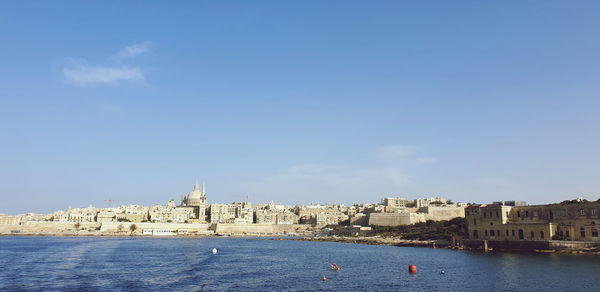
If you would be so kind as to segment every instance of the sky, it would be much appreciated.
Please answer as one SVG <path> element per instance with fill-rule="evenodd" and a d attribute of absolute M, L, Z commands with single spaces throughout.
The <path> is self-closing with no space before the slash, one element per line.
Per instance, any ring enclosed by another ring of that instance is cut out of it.
<path fill-rule="evenodd" d="M 379 202 L 383 197 L 446 197 L 454 201 L 486 203 L 503 200 L 523 200 L 535 205 L 578 198 L 600 199 L 600 36 L 599 1 L 38 1 L 0 1 L 0 213 L 47 213 L 72 207 L 165 203 L 191 191 L 195 182 L 206 182 L 208 203 L 226 203 L 244 201 L 292 204 Z"/>

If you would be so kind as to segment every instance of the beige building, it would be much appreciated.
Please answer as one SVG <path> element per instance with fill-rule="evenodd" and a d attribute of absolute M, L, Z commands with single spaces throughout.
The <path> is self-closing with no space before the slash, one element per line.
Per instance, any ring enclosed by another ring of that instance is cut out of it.
<path fill-rule="evenodd" d="M 0 214 L 0 225 L 17 225 L 21 223 L 21 216 L 14 216 L 2 214 Z"/>
<path fill-rule="evenodd" d="M 600 202 L 578 202 L 576 203 L 568 203 L 526 206 L 486 205 L 473 205 L 466 208 L 466 217 L 470 239 L 509 240 L 541 240 L 558 239 L 580 241 L 599 241 L 598 229 L 600 206 Z"/>
<path fill-rule="evenodd" d="M 181 205 L 182 206 L 194 207 L 194 212 L 193 219 L 196 219 L 202 222 L 206 222 L 206 208 L 207 210 L 206 201 L 206 191 L 205 184 L 202 185 L 202 190 L 200 190 L 198 183 L 196 183 L 192 192 L 187 195 L 183 195 Z"/>
<path fill-rule="evenodd" d="M 387 197 L 389 198 L 384 198 L 383 201 L 384 206 L 391 208 L 401 208 L 412 207 L 415 201 L 404 198 L 397 198 Z"/>
<path fill-rule="evenodd" d="M 241 215 L 243 207 L 243 203 L 234 203 L 230 204 L 211 204 L 209 208 L 210 220 L 211 223 L 235 223 L 236 218 Z"/>

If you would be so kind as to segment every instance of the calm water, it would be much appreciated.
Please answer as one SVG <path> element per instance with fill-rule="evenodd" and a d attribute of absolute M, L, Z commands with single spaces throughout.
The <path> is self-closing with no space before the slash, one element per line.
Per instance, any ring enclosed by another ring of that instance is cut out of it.
<path fill-rule="evenodd" d="M 462 291 L 466 290 L 553 291 L 600 291 L 600 257 L 506 254 L 486 254 L 438 249 L 360 245 L 320 242 L 278 241 L 238 238 L 106 238 L 0 237 L 0 291 L 46 290 L 75 291 L 115 290 L 256 291 L 307 291 L 314 290 L 349 291 Z M 408 264 L 417 264 L 418 274 L 410 275 L 407 271 Z M 336 273 L 329 269 L 332 262 L 337 263 L 342 269 Z M 216 256 L 210 252 L 214 246 L 220 251 Z M 329 279 L 325 284 L 321 279 L 323 274 Z"/>

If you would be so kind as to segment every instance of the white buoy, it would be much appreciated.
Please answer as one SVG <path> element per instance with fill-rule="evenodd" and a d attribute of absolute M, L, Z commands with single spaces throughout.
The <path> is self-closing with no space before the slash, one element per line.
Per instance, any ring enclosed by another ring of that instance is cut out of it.
<path fill-rule="evenodd" d="M 212 251 L 213 254 L 217 254 L 218 250 L 215 248 L 213 248 Z"/>

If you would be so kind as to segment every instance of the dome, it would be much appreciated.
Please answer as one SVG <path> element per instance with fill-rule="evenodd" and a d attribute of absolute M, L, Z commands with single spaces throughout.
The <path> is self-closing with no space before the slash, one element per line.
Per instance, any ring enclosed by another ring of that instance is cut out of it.
<path fill-rule="evenodd" d="M 204 183 L 201 191 L 198 184 L 196 183 L 194 187 L 194 190 L 188 194 L 187 199 L 187 205 L 198 205 L 204 203 L 205 203 L 206 196 L 205 191 L 205 187 Z"/>

